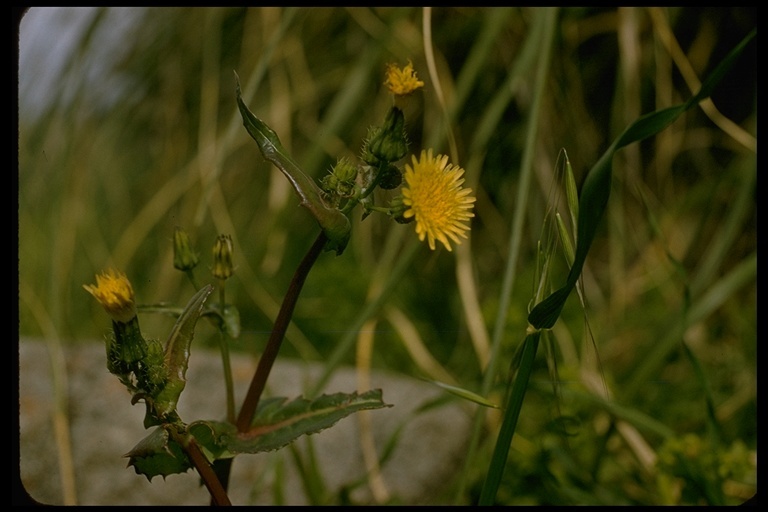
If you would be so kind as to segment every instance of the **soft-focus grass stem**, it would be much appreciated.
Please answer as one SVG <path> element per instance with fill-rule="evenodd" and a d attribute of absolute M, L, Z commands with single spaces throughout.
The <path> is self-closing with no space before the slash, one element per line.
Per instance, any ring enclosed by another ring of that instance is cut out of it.
<path fill-rule="evenodd" d="M 421 247 L 416 237 L 412 237 L 399 255 L 380 290 L 367 302 L 358 315 L 351 323 L 343 338 L 339 341 L 334 350 L 326 360 L 322 375 L 313 385 L 308 395 L 312 396 L 320 392 L 330 379 L 334 372 L 354 346 L 359 332 L 365 322 L 381 310 L 396 286 L 400 281 Z"/>
<path fill-rule="evenodd" d="M 541 52 L 535 79 L 534 96 L 529 117 L 526 141 L 521 166 L 516 205 L 513 217 L 512 229 L 510 235 L 509 250 L 499 300 L 499 307 L 492 336 L 491 357 L 483 377 L 481 395 L 487 396 L 495 380 L 497 369 L 500 362 L 498 356 L 500 349 L 517 268 L 517 261 L 520 249 L 530 183 L 533 172 L 533 160 L 541 112 L 542 99 L 544 94 L 557 18 L 557 8 L 535 9 L 536 19 L 530 37 L 541 41 Z M 457 490 L 456 500 L 461 501 L 466 487 L 468 473 L 473 463 L 475 450 L 479 441 L 485 411 L 479 410 L 475 417 L 463 475 Z"/>
<path fill-rule="evenodd" d="M 506 464 L 511 444 L 530 377 L 538 347 L 541 331 L 537 331 L 528 335 L 524 340 L 520 364 L 514 382 L 509 401 L 505 408 L 503 422 L 497 440 L 486 479 L 483 485 L 478 505 L 492 505 L 494 501 Z"/>
<path fill-rule="evenodd" d="M 31 287 L 21 280 L 19 286 L 20 299 L 27 304 L 43 332 L 47 347 L 51 371 L 54 401 L 53 419 L 54 429 L 54 437 L 58 453 L 57 459 L 59 467 L 63 501 L 64 505 L 77 505 L 76 481 L 72 453 L 69 414 L 67 369 L 61 340 L 54 323 L 41 301 L 36 295 Z"/>

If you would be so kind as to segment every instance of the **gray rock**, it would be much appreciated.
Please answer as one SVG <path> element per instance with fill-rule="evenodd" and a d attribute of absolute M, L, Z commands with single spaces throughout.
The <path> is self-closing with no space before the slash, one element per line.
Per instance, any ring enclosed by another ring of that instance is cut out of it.
<path fill-rule="evenodd" d="M 384 401 L 394 407 L 353 414 L 322 432 L 299 439 L 292 446 L 273 452 L 239 456 L 234 460 L 229 494 L 233 504 L 309 504 L 296 464 L 297 455 L 306 463 L 312 450 L 331 503 L 338 503 L 338 493 L 345 487 L 354 503 L 376 504 L 368 484 L 360 439 L 361 414 L 368 414 L 373 431 L 374 445 L 380 458 L 389 442 L 395 440 L 393 451 L 380 469 L 391 503 L 420 504 L 440 504 L 460 466 L 469 435 L 471 409 L 465 409 L 460 402 L 449 400 L 430 407 L 420 408 L 446 395 L 442 390 L 418 380 L 374 370 L 371 376 L 371 388 L 382 388 Z M 83 343 L 65 348 L 67 368 L 70 436 L 78 505 L 207 505 L 210 497 L 195 471 L 156 478 L 151 482 L 128 467 L 123 455 L 150 432 L 142 427 L 144 412 L 143 402 L 131 407 L 129 392 L 106 370 L 103 343 Z M 52 421 L 54 403 L 50 364 L 46 345 L 38 340 L 20 340 L 19 407 L 21 481 L 31 497 L 44 504 L 63 504 L 58 454 Z M 188 422 L 199 419 L 222 419 L 225 414 L 223 372 L 219 353 L 200 349 L 192 352 L 186 387 L 179 404 L 179 415 Z M 269 378 L 265 396 L 284 396 L 292 399 L 304 393 L 302 388 L 322 373 L 319 364 L 278 360 Z M 238 406 L 243 398 L 257 361 L 238 353 L 231 358 Z M 357 370 L 343 367 L 335 372 L 324 393 L 357 391 Z"/>

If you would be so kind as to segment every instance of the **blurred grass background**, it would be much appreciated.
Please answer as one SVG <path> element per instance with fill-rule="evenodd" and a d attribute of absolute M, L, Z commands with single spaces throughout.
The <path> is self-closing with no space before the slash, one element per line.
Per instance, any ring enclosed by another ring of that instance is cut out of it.
<path fill-rule="evenodd" d="M 429 77 L 422 8 L 268 8 L 34 8 L 21 20 L 19 74 L 19 329 L 21 337 L 43 337 L 67 343 L 95 342 L 109 329 L 108 319 L 81 286 L 112 265 L 128 273 L 139 302 L 184 304 L 194 291 L 172 264 L 172 234 L 177 225 L 188 231 L 202 258 L 197 277 L 204 281 L 217 234 L 234 238 L 236 274 L 228 283 L 227 297 L 239 307 L 243 330 L 233 349 L 260 353 L 289 281 L 318 230 L 282 175 L 264 160 L 243 127 L 235 102 L 233 69 L 242 77 L 245 103 L 274 129 L 305 171 L 318 180 L 340 156 L 356 157 L 369 126 L 379 123 L 392 101 L 382 84 L 385 64 L 412 61 L 426 87 L 404 106 L 412 153 L 428 148 L 450 153 L 447 117 L 460 161 L 478 198 L 469 241 L 454 255 L 420 245 L 378 310 L 372 366 L 452 381 L 468 389 L 479 390 L 487 355 L 482 355 L 499 310 L 531 103 L 538 51 L 530 42 L 539 8 L 438 8 L 431 11 L 431 40 L 440 89 Z M 504 504 L 665 504 L 738 503 L 754 494 L 756 482 L 756 55 L 753 43 L 711 98 L 725 122 L 709 108 L 695 108 L 658 136 L 620 151 L 615 160 L 613 191 L 602 230 L 592 248 L 584 274 L 586 312 L 573 297 L 554 331 L 561 396 L 554 396 L 544 359 L 526 401 L 498 500 Z M 523 235 L 498 358 L 503 374 L 524 335 L 538 240 L 562 149 L 566 150 L 578 182 L 616 136 L 638 115 L 685 101 L 700 80 L 756 25 L 756 7 L 692 7 L 688 8 L 567 8 L 559 10 L 553 58 L 541 107 Z M 343 255 L 323 254 L 310 274 L 295 313 L 283 355 L 322 361 L 335 354 L 354 365 L 354 354 L 333 352 L 359 319 L 361 308 L 376 295 L 414 243 L 413 229 L 374 215 L 361 222 L 357 211 L 351 244 Z M 495 436 L 493 416 L 475 460 L 469 461 L 461 503 L 476 500 Z M 599 355 L 601 384 L 614 398 L 607 404 L 583 379 L 582 370 L 595 352 Z M 141 326 L 151 336 L 164 338 L 173 320 L 145 314 Z M 215 346 L 215 331 L 200 329 L 199 342 Z M 419 345 L 429 351 L 432 366 L 413 355 Z M 494 391 L 497 401 L 503 392 L 503 375 Z"/>

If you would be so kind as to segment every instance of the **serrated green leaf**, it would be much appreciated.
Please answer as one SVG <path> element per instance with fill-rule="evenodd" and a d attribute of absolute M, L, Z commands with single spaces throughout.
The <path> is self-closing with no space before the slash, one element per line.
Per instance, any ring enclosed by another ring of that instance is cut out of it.
<path fill-rule="evenodd" d="M 189 432 L 208 450 L 218 456 L 225 454 L 254 453 L 275 450 L 285 446 L 301 436 L 316 433 L 330 427 L 343 418 L 357 411 L 392 407 L 382 402 L 382 390 L 372 390 L 362 394 L 352 393 L 339 393 L 321 396 L 313 400 L 300 397 L 290 401 L 286 398 L 279 397 L 263 399 L 258 406 L 251 428 L 248 432 L 239 433 L 234 424 L 217 421 L 200 421 L 192 423 L 189 427 Z"/>
<path fill-rule="evenodd" d="M 179 444 L 169 439 L 168 432 L 162 427 L 157 427 L 124 456 L 129 458 L 128 467 L 133 466 L 137 474 L 146 476 L 150 482 L 154 476 L 165 476 L 172 474 L 183 473 L 192 467 L 189 460 Z"/>
<path fill-rule="evenodd" d="M 204 303 L 212 291 L 214 286 L 207 285 L 196 293 L 190 300 L 176 322 L 166 343 L 164 359 L 168 377 L 164 387 L 153 399 L 154 408 L 159 417 L 163 417 L 175 411 L 176 405 L 186 383 L 186 374 L 190 352 L 190 347 L 194 334 L 195 325 L 202 312 Z"/>
<path fill-rule="evenodd" d="M 326 204 L 322 197 L 322 191 L 318 185 L 304 173 L 286 151 L 282 145 L 276 133 L 265 123 L 251 112 L 242 100 L 239 79 L 235 72 L 237 102 L 246 130 L 257 143 L 264 158 L 274 164 L 285 176 L 290 182 L 301 201 L 301 205 L 308 209 L 318 222 L 328 239 L 325 250 L 335 250 L 339 255 L 343 252 L 350 238 L 351 226 L 348 218 L 337 209 Z"/>

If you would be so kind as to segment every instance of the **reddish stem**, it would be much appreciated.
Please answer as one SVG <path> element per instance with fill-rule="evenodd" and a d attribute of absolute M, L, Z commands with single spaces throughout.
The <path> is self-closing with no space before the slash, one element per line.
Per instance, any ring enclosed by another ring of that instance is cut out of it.
<path fill-rule="evenodd" d="M 260 359 L 237 419 L 236 425 L 239 432 L 244 432 L 248 430 L 258 405 L 261 396 L 265 387 L 266 381 L 279 351 L 284 336 L 289 324 L 302 287 L 310 270 L 322 251 L 327 241 L 325 234 L 321 232 L 297 268 L 282 303 L 271 334 L 264 351 Z"/>

